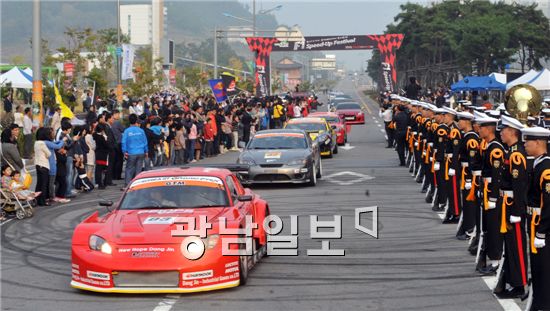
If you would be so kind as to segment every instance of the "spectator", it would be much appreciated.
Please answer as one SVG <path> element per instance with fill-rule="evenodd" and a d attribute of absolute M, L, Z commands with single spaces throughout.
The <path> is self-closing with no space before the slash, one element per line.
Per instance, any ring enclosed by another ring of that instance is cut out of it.
<path fill-rule="evenodd" d="M 410 99 L 418 100 L 422 87 L 421 87 L 416 79 L 416 77 L 410 77 L 409 80 L 410 84 L 406 86 L 405 90 L 406 92 L 406 97 Z"/>
<path fill-rule="evenodd" d="M 135 114 L 129 115 L 130 127 L 125 130 L 122 136 L 121 143 L 122 151 L 126 159 L 125 182 L 125 187 L 129 185 L 130 181 L 143 170 L 144 159 L 148 157 L 148 144 L 147 137 L 144 130 L 139 127 L 138 119 Z"/>
<path fill-rule="evenodd" d="M 211 157 L 213 154 L 213 149 L 214 131 L 212 119 L 208 118 L 207 120 L 207 124 L 205 125 L 204 132 L 205 149 L 205 153 L 206 157 Z"/>
<path fill-rule="evenodd" d="M 198 133 L 194 118 L 194 115 L 190 113 L 189 112 L 186 116 L 186 123 L 183 124 L 185 124 L 188 135 L 187 147 L 188 157 L 187 161 L 190 162 L 197 162 L 194 158 L 195 152 L 195 144 L 197 137 Z"/>
<path fill-rule="evenodd" d="M 48 206 L 51 204 L 46 201 L 48 195 L 49 175 L 49 159 L 51 152 L 44 141 L 51 140 L 51 136 L 50 132 L 48 128 L 39 128 L 36 134 L 36 140 L 34 146 L 35 160 L 37 179 L 36 187 L 35 192 L 40 192 L 40 194 L 37 198 L 37 204 L 40 206 Z"/>
<path fill-rule="evenodd" d="M 35 200 L 37 196 L 38 196 L 42 193 L 38 192 L 33 192 L 29 190 L 25 187 L 23 182 L 21 179 L 21 173 L 18 171 L 13 171 L 11 175 L 11 182 L 9 185 L 9 189 L 16 195 L 18 199 L 29 201 L 31 200 Z"/>
<path fill-rule="evenodd" d="M 20 155 L 19 151 L 17 147 L 17 138 L 20 132 L 19 128 L 15 123 L 10 126 L 2 131 L 1 138 L 1 161 L 2 165 L 7 165 L 11 166 L 15 170 L 20 171 L 24 168 L 24 164 Z"/>
<path fill-rule="evenodd" d="M 176 165 L 181 165 L 187 162 L 187 159 L 185 159 L 185 154 L 186 142 L 185 135 L 186 135 L 184 126 L 182 124 L 178 123 L 176 126 L 176 135 L 174 141 L 174 148 L 175 152 L 174 163 Z"/>
<path fill-rule="evenodd" d="M 64 203 L 70 202 L 70 199 L 66 198 L 67 181 L 66 177 L 67 171 L 67 158 L 66 156 L 67 152 L 65 148 L 61 148 L 55 152 L 55 156 L 57 160 L 56 165 L 55 183 L 56 187 L 55 196 L 50 198 L 54 201 Z"/>
<path fill-rule="evenodd" d="M 98 189 L 105 189 L 106 185 L 105 180 L 105 171 L 108 166 L 109 153 L 111 152 L 111 146 L 112 142 L 109 141 L 106 131 L 106 125 L 103 123 L 99 123 L 97 126 L 93 137 L 96 143 L 96 155 L 95 181 L 98 185 Z"/>
<path fill-rule="evenodd" d="M 32 155 L 33 137 L 33 129 L 32 111 L 30 107 L 26 107 L 24 111 L 23 127 L 24 143 L 23 154 L 23 158 L 28 159 L 30 159 Z"/>
<path fill-rule="evenodd" d="M 90 181 L 95 184 L 94 178 L 95 166 L 95 153 L 96 145 L 95 141 L 93 137 L 93 132 L 97 124 L 98 123 L 94 122 L 90 126 L 85 136 L 85 142 L 88 147 L 88 152 L 85 157 L 86 161 L 85 160 L 86 173 Z"/>
<path fill-rule="evenodd" d="M 56 196 L 56 190 L 55 186 L 57 178 L 57 161 L 60 160 L 56 156 L 56 151 L 62 148 L 67 138 L 63 136 L 62 140 L 54 142 L 52 141 L 55 137 L 52 128 L 46 128 L 50 137 L 50 140 L 46 140 L 44 141 L 50 152 L 51 153 L 48 159 L 50 171 L 49 169 L 48 191 L 49 189 L 48 198 L 50 201 L 61 202 L 69 202 L 63 199 L 66 186 L 57 190 L 63 191 L 63 197 Z M 66 172 L 62 172 L 61 176 L 65 177 Z M 63 183 L 64 186 L 67 183 Z"/>
<path fill-rule="evenodd" d="M 16 108 L 14 115 L 14 123 L 20 127 L 21 128 L 23 127 L 24 123 L 24 114 L 20 111 L 22 111 L 22 108 L 19 104 Z"/>
<path fill-rule="evenodd" d="M 91 106 L 92 106 L 92 98 L 91 91 L 87 90 L 85 93 L 85 97 L 83 101 L 83 112 L 87 112 L 89 111 Z"/>
<path fill-rule="evenodd" d="M 114 155 L 114 165 L 113 180 L 122 180 L 122 170 L 124 159 L 124 157 L 121 146 L 123 132 L 125 131 L 125 128 L 121 121 L 121 114 L 119 110 L 114 110 L 113 115 L 109 122 L 111 128 L 113 133 L 115 142 Z M 136 119 L 137 121 L 137 114 Z"/>
<path fill-rule="evenodd" d="M 61 126 L 61 109 L 58 105 L 56 108 L 55 106 L 55 111 L 52 117 L 51 122 L 51 128 L 53 129 L 54 133 L 57 133 L 58 130 Z"/>

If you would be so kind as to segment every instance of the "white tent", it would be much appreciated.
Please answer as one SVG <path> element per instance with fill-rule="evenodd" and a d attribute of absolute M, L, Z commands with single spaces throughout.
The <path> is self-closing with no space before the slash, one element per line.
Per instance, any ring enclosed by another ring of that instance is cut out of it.
<path fill-rule="evenodd" d="M 8 71 L 0 76 L 0 84 L 5 85 L 11 82 L 11 87 L 16 88 L 32 89 L 32 80 L 30 80 L 25 76 L 28 75 L 18 68 L 14 67 Z"/>
<path fill-rule="evenodd" d="M 496 73 L 491 73 L 489 76 L 494 78 L 497 82 L 499 82 L 503 84 L 505 84 L 507 83 L 507 79 L 506 74 Z"/>
<path fill-rule="evenodd" d="M 520 84 L 528 84 L 539 72 L 536 71 L 532 69 L 531 70 L 518 78 L 508 83 L 507 82 L 506 89 L 509 89 L 514 86 Z"/>
<path fill-rule="evenodd" d="M 32 77 L 33 73 L 32 69 L 29 67 L 26 68 L 22 71 L 24 72 Z"/>
<path fill-rule="evenodd" d="M 550 91 L 550 70 L 549 70 L 545 68 L 544 70 L 540 72 L 534 77 L 529 81 L 527 83 L 535 88 L 540 91 Z"/>

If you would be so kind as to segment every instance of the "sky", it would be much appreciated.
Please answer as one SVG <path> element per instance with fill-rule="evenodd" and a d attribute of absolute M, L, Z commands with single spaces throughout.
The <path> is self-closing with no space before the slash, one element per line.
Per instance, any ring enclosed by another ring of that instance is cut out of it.
<path fill-rule="evenodd" d="M 355 35 L 382 34 L 387 25 L 393 22 L 393 17 L 400 12 L 399 6 L 406 1 L 333 1 L 314 0 L 288 1 L 269 1 L 257 0 L 257 10 L 264 9 L 270 9 L 282 3 L 282 8 L 274 13 L 279 23 L 291 26 L 297 23 L 305 36 L 340 35 Z M 343 62 L 346 70 L 358 70 L 366 66 L 366 62 L 371 56 L 371 51 L 365 50 L 355 51 L 327 52 L 336 55 L 337 60 Z M 253 1 L 244 1 L 240 2 L 249 4 Z M 426 3 L 426 1 L 414 1 L 417 2 Z"/>

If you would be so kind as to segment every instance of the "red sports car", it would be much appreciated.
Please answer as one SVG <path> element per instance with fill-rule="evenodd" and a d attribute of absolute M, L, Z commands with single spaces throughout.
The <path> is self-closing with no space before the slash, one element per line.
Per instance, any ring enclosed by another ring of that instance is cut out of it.
<path fill-rule="evenodd" d="M 365 119 L 362 107 L 358 103 L 354 102 L 344 102 L 336 105 L 335 108 L 335 112 L 343 119 L 344 119 L 346 124 L 365 124 Z"/>
<path fill-rule="evenodd" d="M 210 167 L 193 167 L 189 168 L 172 168 L 143 172 L 134 179 L 112 211 L 101 217 L 95 212 L 76 227 L 72 241 L 72 277 L 71 286 L 83 290 L 111 293 L 186 293 L 234 287 L 245 283 L 250 269 L 265 254 L 267 240 L 263 222 L 269 211 L 267 203 L 249 189 L 243 188 L 236 175 L 227 169 Z M 112 201 L 102 201 L 99 205 L 112 206 Z"/>
<path fill-rule="evenodd" d="M 347 137 L 348 133 L 351 129 L 350 125 L 345 124 L 344 120 L 337 115 L 339 114 L 328 112 L 315 112 L 308 115 L 311 117 L 318 117 L 326 119 L 337 134 L 337 138 L 336 138 L 338 145 L 344 145 L 347 141 Z"/>

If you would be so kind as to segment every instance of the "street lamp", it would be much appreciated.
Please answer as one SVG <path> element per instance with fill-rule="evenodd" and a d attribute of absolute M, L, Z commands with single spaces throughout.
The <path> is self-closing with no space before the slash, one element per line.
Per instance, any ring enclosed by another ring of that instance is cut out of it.
<path fill-rule="evenodd" d="M 278 5 L 270 9 L 262 10 L 260 10 L 257 14 L 256 11 L 256 2 L 257 1 L 253 0 L 253 9 L 252 20 L 232 15 L 233 14 L 225 13 L 227 12 L 221 13 L 226 17 L 233 18 L 235 19 L 244 21 L 252 24 L 253 31 L 253 35 L 255 38 L 256 34 L 256 15 L 258 14 L 263 15 L 276 11 L 280 10 L 283 6 L 284 5 Z"/>

